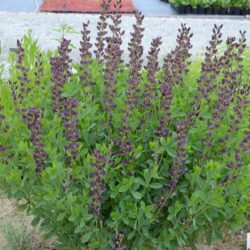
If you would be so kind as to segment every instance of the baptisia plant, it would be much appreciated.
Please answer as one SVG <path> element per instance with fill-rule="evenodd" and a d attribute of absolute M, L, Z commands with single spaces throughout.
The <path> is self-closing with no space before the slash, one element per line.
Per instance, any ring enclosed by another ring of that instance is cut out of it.
<path fill-rule="evenodd" d="M 116 13 L 108 12 L 111 1 L 103 1 L 103 11 L 97 25 L 97 38 L 93 45 L 90 39 L 91 32 L 88 22 L 83 24 L 79 53 L 81 62 L 73 62 L 70 55 L 72 42 L 63 36 L 56 52 L 42 52 L 29 34 L 17 42 L 17 52 L 10 55 L 10 73 L 8 78 L 1 78 L 0 105 L 0 183 L 10 198 L 22 200 L 21 207 L 34 217 L 32 225 L 38 224 L 48 237 L 56 236 L 58 249 L 176 249 L 180 246 L 190 246 L 195 250 L 197 241 L 211 241 L 216 238 L 222 239 L 225 231 L 241 229 L 249 220 L 250 167 L 250 134 L 249 55 L 246 45 L 245 32 L 240 32 L 238 37 L 229 37 L 223 46 L 222 35 L 223 27 L 215 25 L 203 59 L 191 59 L 192 41 L 195 37 L 188 26 L 183 23 L 179 29 L 175 48 L 164 56 L 163 63 L 159 58 L 162 40 L 159 36 L 153 39 L 147 55 L 144 50 L 144 15 L 136 13 L 132 33 L 127 35 L 121 28 L 122 17 L 119 13 L 121 2 L 116 3 Z M 131 36 L 128 46 L 129 58 L 124 62 L 122 43 L 125 35 Z"/>

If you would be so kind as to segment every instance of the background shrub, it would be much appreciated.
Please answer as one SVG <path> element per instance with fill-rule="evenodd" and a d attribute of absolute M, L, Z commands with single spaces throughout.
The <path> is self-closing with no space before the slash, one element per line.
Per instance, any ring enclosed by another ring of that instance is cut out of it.
<path fill-rule="evenodd" d="M 192 34 L 189 27 L 182 23 L 179 31 L 176 48 L 166 55 L 162 66 L 157 62 L 161 43 L 160 37 L 154 39 L 144 68 L 143 63 L 143 16 L 138 12 L 129 44 L 129 60 L 126 65 L 123 61 L 121 46 L 124 31 L 120 29 L 121 17 L 119 13 L 107 14 L 108 3 L 104 3 L 104 11 L 98 24 L 98 33 L 95 45 L 91 44 L 88 23 L 83 24 L 82 39 L 80 46 L 80 63 L 73 63 L 70 57 L 70 42 L 64 35 L 56 52 L 41 52 L 29 34 L 17 43 L 17 52 L 10 55 L 10 75 L 8 79 L 1 79 L 0 153 L 1 157 L 0 179 L 10 197 L 27 202 L 21 207 L 34 216 L 33 224 L 41 223 L 41 228 L 46 231 L 48 237 L 58 236 L 58 249 L 173 249 L 186 245 L 195 249 L 196 240 L 201 239 L 211 243 L 213 238 L 222 238 L 226 229 L 236 230 L 246 222 L 249 215 L 250 167 L 250 155 L 249 60 L 247 56 L 245 33 L 241 31 L 239 38 L 229 37 L 221 50 L 222 26 L 215 26 L 203 60 L 191 62 L 190 55 Z M 117 12 L 120 5 L 118 1 Z"/>

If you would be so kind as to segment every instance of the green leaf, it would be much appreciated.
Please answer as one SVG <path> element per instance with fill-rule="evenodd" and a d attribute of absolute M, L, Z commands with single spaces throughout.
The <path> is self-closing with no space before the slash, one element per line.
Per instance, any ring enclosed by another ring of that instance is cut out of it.
<path fill-rule="evenodd" d="M 59 214 L 57 218 L 57 221 L 62 221 L 66 215 L 66 212 L 62 212 L 64 213 Z"/>
<path fill-rule="evenodd" d="M 166 151 L 167 152 L 169 156 L 174 157 L 176 157 L 176 153 L 174 149 L 172 148 L 167 148 Z"/>
<path fill-rule="evenodd" d="M 127 238 L 129 239 L 127 240 L 130 240 L 134 237 L 136 232 L 134 231 L 133 231 L 129 233 Z"/>
<path fill-rule="evenodd" d="M 118 191 L 121 193 L 126 192 L 129 188 L 129 186 L 127 185 L 123 185 L 119 187 Z"/>
<path fill-rule="evenodd" d="M 149 183 L 151 177 L 148 169 L 145 169 L 144 172 L 144 178 L 147 184 L 148 183 Z"/>
<path fill-rule="evenodd" d="M 153 183 L 149 185 L 150 188 L 155 189 L 159 189 L 163 187 L 163 184 L 159 183 Z"/>
<path fill-rule="evenodd" d="M 32 220 L 31 225 L 35 227 L 37 224 L 38 226 L 38 224 L 40 220 L 40 218 L 38 217 L 36 217 Z"/>
<path fill-rule="evenodd" d="M 138 200 L 139 200 L 143 197 L 142 196 L 139 192 L 133 191 L 131 193 L 134 198 Z"/>
<path fill-rule="evenodd" d="M 93 232 L 91 231 L 87 233 L 81 238 L 81 242 L 84 243 L 88 242 L 90 240 L 90 236 L 91 237 Z"/>

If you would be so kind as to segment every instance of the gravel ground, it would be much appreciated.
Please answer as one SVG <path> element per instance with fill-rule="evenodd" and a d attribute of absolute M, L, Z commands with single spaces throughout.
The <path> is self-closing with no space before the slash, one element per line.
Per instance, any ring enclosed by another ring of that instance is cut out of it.
<path fill-rule="evenodd" d="M 81 14 L 65 14 L 43 13 L 8 13 L 0 12 L 0 39 L 3 51 L 0 60 L 6 58 L 10 48 L 15 48 L 16 44 L 16 39 L 21 37 L 28 32 L 30 28 L 33 32 L 34 38 L 37 38 L 42 49 L 56 49 L 58 42 L 54 39 L 60 35 L 54 30 L 64 23 L 74 27 L 78 34 L 69 34 L 68 36 L 72 41 L 74 45 L 79 46 L 80 37 L 80 31 L 82 27 L 82 22 L 90 21 L 91 37 L 93 42 L 96 35 L 96 25 L 99 15 Z M 214 24 L 223 24 L 224 39 L 229 36 L 238 36 L 238 30 L 247 30 L 247 39 L 250 43 L 250 19 L 242 18 L 229 18 L 191 17 L 193 16 L 185 17 L 181 16 L 171 17 L 153 17 L 147 16 L 144 21 L 145 33 L 143 42 L 145 55 L 150 47 L 151 39 L 161 35 L 163 42 L 161 49 L 160 56 L 163 57 L 169 50 L 175 46 L 176 36 L 181 23 L 187 23 L 192 29 L 194 36 L 192 40 L 193 46 L 192 51 L 194 55 L 203 51 L 211 36 L 212 29 Z M 123 42 L 124 56 L 126 60 L 128 55 L 127 46 L 134 21 L 134 17 L 130 15 L 124 15 L 123 18 L 122 28 L 126 31 Z M 73 58 L 77 59 L 78 52 L 75 48 L 72 53 Z"/>
<path fill-rule="evenodd" d="M 23 249 L 28 250 L 54 250 L 54 240 L 45 241 L 40 231 L 39 230 L 39 226 L 34 227 L 31 225 L 32 217 L 25 215 L 25 213 L 17 209 L 17 206 L 21 204 L 16 201 L 10 200 L 0 193 L 0 250 L 19 250 Z"/>
<path fill-rule="evenodd" d="M 43 0 L 1 0 L 0 3 L 0 11 L 17 12 L 17 11 L 22 12 L 33 12 L 37 11 Z"/>

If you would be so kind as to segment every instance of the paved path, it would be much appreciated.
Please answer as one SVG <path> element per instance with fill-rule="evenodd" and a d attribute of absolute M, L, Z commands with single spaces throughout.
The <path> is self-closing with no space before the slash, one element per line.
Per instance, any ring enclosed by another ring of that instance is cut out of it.
<path fill-rule="evenodd" d="M 6 58 L 10 48 L 16 48 L 16 39 L 22 37 L 29 29 L 33 29 L 33 36 L 37 39 L 42 49 L 55 49 L 58 44 L 54 39 L 60 35 L 54 31 L 62 24 L 65 23 L 72 26 L 78 33 L 81 30 L 83 21 L 90 20 L 91 38 L 93 42 L 96 35 L 96 23 L 98 20 L 98 15 L 74 14 L 51 14 L 42 13 L 38 14 L 34 13 L 0 13 L 0 39 L 4 53 L 0 57 L 0 61 Z M 172 48 L 174 47 L 178 28 L 181 23 L 187 23 L 192 29 L 194 36 L 192 40 L 193 44 L 193 49 L 192 51 L 194 55 L 202 51 L 207 44 L 211 36 L 211 32 L 214 24 L 224 24 L 223 35 L 224 39 L 229 36 L 238 36 L 238 30 L 247 30 L 247 39 L 250 44 L 250 19 L 213 19 L 206 17 L 195 18 L 175 16 L 177 17 L 146 17 L 144 21 L 145 33 L 143 41 L 144 47 L 144 57 L 150 47 L 151 39 L 161 35 L 163 42 L 160 54 L 161 58 Z M 127 47 L 126 46 L 129 40 L 132 27 L 134 21 L 134 17 L 129 15 L 124 15 L 123 20 L 122 27 L 126 32 L 123 44 L 123 48 L 125 51 L 125 60 L 128 55 Z M 79 33 L 77 34 L 69 34 L 68 36 L 72 41 L 74 45 L 78 47 L 81 38 Z M 78 52 L 75 48 L 72 53 L 74 59 L 78 58 Z"/>
<path fill-rule="evenodd" d="M 11 12 L 33 12 L 37 11 L 43 0 L 0 0 L 0 11 Z"/>
<path fill-rule="evenodd" d="M 133 0 L 134 5 L 147 16 L 164 16 L 175 15 L 177 14 L 175 10 L 167 3 L 161 0 Z"/>

